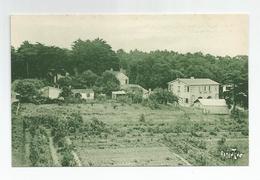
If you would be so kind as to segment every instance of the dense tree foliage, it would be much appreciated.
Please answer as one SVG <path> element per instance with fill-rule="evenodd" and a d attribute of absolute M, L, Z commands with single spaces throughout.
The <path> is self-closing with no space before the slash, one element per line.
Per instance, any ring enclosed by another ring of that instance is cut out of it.
<path fill-rule="evenodd" d="M 110 94 L 111 90 L 117 90 L 118 86 L 114 77 L 110 74 L 104 72 L 111 69 L 118 70 L 119 67 L 124 68 L 131 84 L 138 84 L 147 89 L 163 88 L 167 88 L 167 82 L 180 77 L 184 77 L 188 78 L 192 76 L 196 78 L 209 78 L 223 84 L 231 84 L 233 88 L 230 92 L 224 94 L 220 93 L 220 97 L 225 97 L 232 106 L 236 106 L 237 103 L 246 107 L 248 103 L 248 56 L 240 55 L 233 57 L 227 56 L 221 57 L 208 54 L 204 54 L 200 52 L 182 54 L 177 52 L 165 50 L 161 51 L 159 50 L 148 52 L 144 52 L 137 50 L 126 52 L 121 49 L 116 52 L 114 52 L 109 44 L 105 41 L 101 39 L 89 40 L 84 41 L 79 39 L 72 44 L 72 50 L 51 46 L 47 46 L 40 43 L 32 44 L 26 41 L 16 49 L 12 46 L 11 50 L 12 66 L 12 80 L 18 79 L 29 78 L 48 79 L 50 72 L 54 73 L 66 72 L 70 73 L 70 76 L 59 80 L 58 84 L 62 87 L 67 86 L 74 88 L 93 88 L 100 92 Z"/>
<path fill-rule="evenodd" d="M 92 41 L 88 40 L 84 41 L 80 40 L 75 41 L 72 46 L 72 53 L 73 65 L 75 73 L 76 74 L 81 73 L 88 69 L 100 75 L 106 70 L 110 69 L 111 68 L 115 69 L 119 69 L 119 60 L 116 54 L 112 49 L 110 45 L 107 44 L 105 40 L 100 39 L 96 39 Z"/>
<path fill-rule="evenodd" d="M 39 89 L 43 87 L 44 87 L 44 82 L 40 80 L 34 79 L 25 79 L 21 80 L 17 80 L 13 82 L 12 87 L 14 91 L 20 94 L 20 98 L 21 102 L 33 102 L 35 98 L 37 98 L 40 94 Z"/>
<path fill-rule="evenodd" d="M 160 104 L 164 104 L 178 102 L 178 98 L 172 94 L 172 93 L 165 89 L 160 88 L 156 88 L 150 96 L 149 99 L 156 102 Z"/>
<path fill-rule="evenodd" d="M 95 91 L 100 93 L 104 93 L 108 95 L 111 95 L 112 91 L 115 91 L 120 89 L 120 85 L 119 81 L 111 71 L 106 71 L 101 75 L 103 76 L 99 77 L 95 83 L 95 88 L 94 86 Z"/>

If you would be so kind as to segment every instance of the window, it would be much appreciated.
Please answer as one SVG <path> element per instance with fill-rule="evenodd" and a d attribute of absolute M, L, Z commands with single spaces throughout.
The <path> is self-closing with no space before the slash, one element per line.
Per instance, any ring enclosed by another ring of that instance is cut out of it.
<path fill-rule="evenodd" d="M 209 92 L 211 90 L 211 86 L 208 86 Z"/>
<path fill-rule="evenodd" d="M 125 83 L 126 84 L 128 84 L 128 80 L 126 78 Z"/>
<path fill-rule="evenodd" d="M 187 86 L 187 92 L 189 92 L 189 86 Z"/>
<path fill-rule="evenodd" d="M 178 92 L 180 92 L 180 86 L 178 86 Z"/>
<path fill-rule="evenodd" d="M 187 97 L 185 100 L 185 103 L 188 103 L 189 101 Z"/>
<path fill-rule="evenodd" d="M 87 93 L 87 97 L 90 97 L 90 93 Z"/>
<path fill-rule="evenodd" d="M 206 91 L 206 86 L 204 86 L 204 91 Z"/>

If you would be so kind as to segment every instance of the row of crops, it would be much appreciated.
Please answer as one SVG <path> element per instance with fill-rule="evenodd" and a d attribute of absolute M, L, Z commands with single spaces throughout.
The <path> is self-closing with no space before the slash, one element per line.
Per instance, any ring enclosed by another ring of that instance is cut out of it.
<path fill-rule="evenodd" d="M 75 166 L 76 164 L 72 153 L 73 149 L 73 145 L 69 144 L 66 139 L 71 133 L 74 133 L 78 130 L 82 123 L 82 117 L 77 113 L 72 113 L 72 114 L 65 116 L 60 117 L 55 115 L 42 114 L 36 115 L 31 115 L 21 116 L 15 119 L 23 122 L 24 143 L 28 142 L 28 147 L 25 154 L 28 158 L 30 162 L 29 166 L 52 166 L 54 165 L 52 156 L 58 156 L 59 164 L 63 166 Z M 50 138 L 52 138 L 57 154 L 51 154 L 50 147 L 53 144 L 50 144 Z"/>

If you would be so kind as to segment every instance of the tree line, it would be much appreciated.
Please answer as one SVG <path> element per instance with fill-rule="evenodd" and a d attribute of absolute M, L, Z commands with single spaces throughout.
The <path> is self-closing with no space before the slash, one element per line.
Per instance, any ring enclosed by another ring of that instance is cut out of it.
<path fill-rule="evenodd" d="M 67 71 L 73 80 L 73 86 L 77 88 L 91 88 L 94 86 L 102 87 L 108 78 L 104 71 L 112 69 L 117 71 L 121 68 L 125 69 L 128 77 L 131 84 L 138 84 L 147 89 L 163 88 L 167 88 L 167 82 L 177 78 L 188 78 L 192 76 L 196 78 L 209 78 L 223 84 L 231 84 L 233 88 L 228 94 L 222 94 L 231 100 L 236 99 L 234 102 L 247 106 L 248 92 L 248 56 L 244 55 L 239 55 L 234 57 L 226 56 L 215 56 L 208 54 L 204 54 L 200 52 L 192 53 L 185 53 L 185 54 L 167 50 L 159 50 L 147 52 L 136 50 L 132 50 L 127 52 L 122 49 L 115 51 L 112 48 L 104 39 L 98 39 L 84 41 L 79 39 L 72 43 L 71 49 L 67 49 L 54 46 L 48 46 L 41 43 L 32 43 L 25 41 L 18 48 L 11 47 L 12 81 L 19 79 L 30 79 L 34 78 L 41 79 L 51 82 L 50 72 L 63 74 Z M 107 84 L 108 87 L 114 88 L 115 84 Z M 65 80 L 59 84 L 67 84 Z"/>

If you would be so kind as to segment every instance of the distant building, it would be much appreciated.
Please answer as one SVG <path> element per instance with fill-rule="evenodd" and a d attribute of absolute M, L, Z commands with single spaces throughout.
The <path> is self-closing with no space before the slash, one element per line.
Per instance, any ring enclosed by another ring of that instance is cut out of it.
<path fill-rule="evenodd" d="M 91 89 L 72 89 L 72 93 L 73 93 L 75 97 L 81 97 L 81 99 L 89 100 L 93 100 L 94 98 L 94 91 Z"/>
<path fill-rule="evenodd" d="M 51 79 L 52 84 L 53 83 L 57 83 L 59 79 L 67 77 L 69 77 L 69 73 L 67 72 L 63 69 L 55 70 L 57 69 L 50 69 L 47 74 Z"/>
<path fill-rule="evenodd" d="M 144 88 L 141 86 L 137 84 L 129 84 L 121 86 L 121 89 L 126 91 L 128 93 L 141 93 L 143 98 L 148 98 L 149 94 L 149 91 Z"/>
<path fill-rule="evenodd" d="M 193 77 L 189 78 L 179 78 L 168 83 L 168 90 L 171 92 L 179 98 L 179 103 L 183 105 L 191 105 L 198 99 L 219 99 L 219 83 L 214 81 L 210 79 L 202 78 L 196 79 Z"/>
<path fill-rule="evenodd" d="M 126 94 L 126 92 L 121 90 L 122 91 L 112 91 L 112 99 L 117 99 L 119 97 L 127 95 Z"/>
<path fill-rule="evenodd" d="M 232 89 L 232 85 L 230 84 L 224 84 L 226 85 L 222 85 L 222 91 L 225 92 L 230 91 Z"/>
<path fill-rule="evenodd" d="M 208 114 L 229 114 L 228 104 L 227 106 L 225 99 L 199 99 L 197 100 L 196 100 L 193 106 L 195 107 L 203 110 L 203 113 Z"/>
<path fill-rule="evenodd" d="M 120 86 L 126 85 L 129 84 L 129 79 L 127 75 L 126 77 L 124 70 L 122 69 L 119 70 L 121 71 L 113 71 L 113 69 L 111 69 L 111 71 L 119 81 L 120 82 Z"/>
<path fill-rule="evenodd" d="M 45 87 L 40 90 L 42 94 L 42 96 L 47 97 L 51 99 L 55 99 L 59 98 L 60 92 L 61 94 L 61 89 L 55 88 L 56 87 L 47 86 Z"/>
<path fill-rule="evenodd" d="M 11 103 L 19 102 L 20 94 L 13 91 L 11 91 Z"/>

